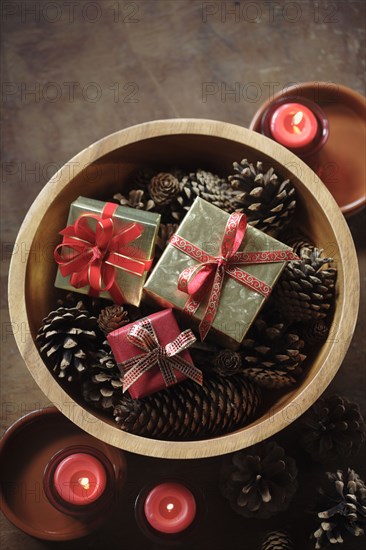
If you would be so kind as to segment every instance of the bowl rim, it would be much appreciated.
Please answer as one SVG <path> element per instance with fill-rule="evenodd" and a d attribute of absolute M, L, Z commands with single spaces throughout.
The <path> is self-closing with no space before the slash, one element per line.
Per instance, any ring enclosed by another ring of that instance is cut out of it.
<path fill-rule="evenodd" d="M 208 119 L 189 119 L 185 118 L 150 121 L 123 129 L 108 135 L 83 150 L 61 167 L 50 179 L 33 202 L 20 228 L 15 244 L 9 272 L 9 306 L 11 322 L 17 326 L 20 320 L 25 323 L 26 339 L 23 331 L 15 331 L 14 335 L 20 352 L 30 372 L 42 391 L 61 412 L 82 429 L 106 443 L 134 453 L 154 457 L 180 459 L 194 459 L 215 456 L 228 453 L 250 446 L 271 436 L 283 429 L 306 411 L 324 391 L 339 368 L 349 346 L 356 323 L 359 301 L 359 281 L 357 257 L 351 234 L 344 218 L 333 197 L 313 171 L 302 161 L 287 149 L 258 133 L 237 125 Z M 164 441 L 147 438 L 126 432 L 102 420 L 78 404 L 64 391 L 45 366 L 30 334 L 25 297 L 27 262 L 21 261 L 19 244 L 23 243 L 26 250 L 30 250 L 39 224 L 49 204 L 68 182 L 71 168 L 74 177 L 87 166 L 114 150 L 143 140 L 178 134 L 210 136 L 231 141 L 260 150 L 261 154 L 284 166 L 289 173 L 305 187 L 319 205 L 336 233 L 336 239 L 342 261 L 343 281 L 354 280 L 352 288 L 347 284 L 343 284 L 344 291 L 335 313 L 339 323 L 339 340 L 331 343 L 324 356 L 322 367 L 305 386 L 298 389 L 289 403 L 281 404 L 278 409 L 252 424 L 229 434 L 199 441 Z M 301 181 L 298 175 L 299 167 L 301 171 Z M 21 291 L 23 299 L 19 299 Z"/>

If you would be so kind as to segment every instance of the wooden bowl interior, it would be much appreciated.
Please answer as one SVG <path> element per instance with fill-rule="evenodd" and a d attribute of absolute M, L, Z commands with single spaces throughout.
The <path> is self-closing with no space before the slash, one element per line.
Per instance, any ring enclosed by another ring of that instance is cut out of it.
<path fill-rule="evenodd" d="M 125 183 L 138 168 L 145 165 L 172 167 L 177 166 L 193 169 L 199 167 L 226 175 L 232 173 L 232 161 L 247 158 L 254 162 L 261 159 L 266 167 L 274 166 L 276 170 L 283 178 L 290 177 L 296 186 L 298 203 L 295 219 L 305 233 L 319 246 L 335 259 L 339 260 L 339 252 L 336 235 L 330 222 L 324 214 L 318 202 L 302 181 L 302 165 L 294 161 L 288 166 L 281 165 L 274 159 L 258 151 L 254 146 L 244 145 L 226 138 L 203 135 L 183 134 L 149 138 L 116 149 L 87 166 L 66 185 L 54 198 L 45 212 L 36 232 L 28 259 L 27 268 L 25 294 L 27 314 L 31 334 L 34 339 L 43 317 L 55 306 L 58 291 L 54 287 L 56 272 L 56 265 L 53 258 L 53 248 L 61 241 L 57 237 L 59 231 L 65 226 L 70 203 L 80 195 L 107 200 L 117 192 L 123 192 Z M 293 400 L 294 396 L 302 393 L 308 382 L 316 376 L 332 343 L 326 342 L 314 357 L 305 377 L 301 385 L 278 400 L 273 408 L 254 423 L 258 424 Z M 344 280 L 342 262 L 338 260 L 337 300 L 333 323 L 339 322 L 338 314 L 343 296 Z M 94 410 L 85 407 L 95 416 L 115 426 L 113 422 Z M 299 414 L 294 410 L 294 417 Z"/>

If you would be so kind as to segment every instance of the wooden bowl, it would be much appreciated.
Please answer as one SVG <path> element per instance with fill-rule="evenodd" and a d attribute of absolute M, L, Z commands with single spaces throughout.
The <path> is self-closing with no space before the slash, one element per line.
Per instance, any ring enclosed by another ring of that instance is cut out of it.
<path fill-rule="evenodd" d="M 86 432 L 114 446 L 144 455 L 169 458 L 199 458 L 228 453 L 260 442 L 282 429 L 306 411 L 323 392 L 339 368 L 350 343 L 356 321 L 359 301 L 359 281 L 357 259 L 352 239 L 347 225 L 332 196 L 311 169 L 285 148 L 259 134 L 241 127 L 221 122 L 197 119 L 177 119 L 144 123 L 112 134 L 95 143 L 74 157 L 53 176 L 32 205 L 19 231 L 10 268 L 9 297 L 11 317 L 18 346 L 30 372 L 42 390 L 58 409 Z M 112 420 L 76 401 L 65 392 L 43 362 L 35 345 L 34 339 L 43 317 L 55 306 L 56 290 L 54 286 L 56 267 L 53 257 L 53 249 L 58 240 L 58 232 L 65 226 L 70 203 L 80 195 L 104 199 L 123 189 L 123 183 L 139 165 L 174 165 L 190 168 L 202 167 L 223 174 L 232 173 L 232 161 L 246 158 L 273 166 L 284 177 L 290 178 L 297 188 L 298 206 L 295 218 L 307 235 L 337 261 L 338 273 L 335 309 L 329 338 L 315 356 L 301 385 L 280 398 L 272 408 L 250 425 L 227 435 L 196 442 L 173 442 L 152 440 L 121 431 Z"/>

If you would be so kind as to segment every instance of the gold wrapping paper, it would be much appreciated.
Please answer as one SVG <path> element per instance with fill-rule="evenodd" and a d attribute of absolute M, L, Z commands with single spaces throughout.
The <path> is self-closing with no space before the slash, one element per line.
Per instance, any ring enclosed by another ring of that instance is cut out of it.
<path fill-rule="evenodd" d="M 242 341 L 251 324 L 259 312 L 265 301 L 263 296 L 225 275 L 220 297 L 218 310 L 208 337 L 225 346 L 237 349 Z M 145 295 L 159 304 L 163 307 L 173 307 L 182 312 L 188 299 L 188 295 L 178 290 L 177 285 L 180 273 L 186 268 L 198 264 L 195 260 L 169 244 L 148 279 L 144 287 Z M 219 255 L 222 240 L 229 214 L 202 199 L 197 198 L 177 230 L 178 234 L 206 252 L 214 256 Z M 292 250 L 288 246 L 249 225 L 239 251 L 245 251 Z M 287 262 L 237 266 L 273 287 Z M 208 295 L 200 306 L 193 318 L 185 317 L 194 321 L 192 326 L 197 327 L 204 314 L 208 299 Z"/>
<path fill-rule="evenodd" d="M 142 259 L 150 259 L 154 255 L 155 241 L 157 236 L 160 219 L 160 214 L 130 208 L 119 206 L 112 218 L 117 221 L 116 230 L 120 229 L 124 224 L 132 222 L 138 222 L 143 226 L 144 230 L 141 236 L 130 244 L 138 249 Z M 137 306 L 140 304 L 143 290 L 143 286 L 147 277 L 147 271 L 141 276 L 137 276 L 116 267 L 116 281 L 122 291 L 127 303 Z M 106 202 L 80 197 L 71 204 L 68 219 L 66 225 L 72 225 L 83 214 L 89 213 L 96 214 L 101 214 Z M 83 294 L 88 294 L 89 290 L 89 285 L 78 289 L 69 284 L 69 277 L 63 277 L 58 269 L 55 284 L 56 287 L 77 292 Z M 98 295 L 103 298 L 112 299 L 107 291 L 103 291 Z"/>

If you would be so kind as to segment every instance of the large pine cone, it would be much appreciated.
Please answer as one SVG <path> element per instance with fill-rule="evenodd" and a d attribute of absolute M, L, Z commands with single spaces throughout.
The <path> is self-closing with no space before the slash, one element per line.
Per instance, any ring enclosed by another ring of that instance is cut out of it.
<path fill-rule="evenodd" d="M 348 456 L 358 450 L 366 438 L 366 427 L 358 405 L 337 394 L 327 398 L 320 398 L 304 416 L 301 420 L 300 424 L 301 428 L 301 442 L 303 446 L 311 455 L 315 459 L 322 459 L 342 457 Z"/>
<path fill-rule="evenodd" d="M 322 250 L 315 248 L 310 251 L 303 249 L 300 260 L 288 262 L 277 283 L 274 289 L 273 296 L 273 300 L 278 310 L 285 320 L 292 322 L 302 322 L 326 317 L 334 301 L 335 287 L 337 272 L 335 268 L 329 268 L 324 269 L 324 266 L 331 263 L 333 259 L 321 257 Z"/>
<path fill-rule="evenodd" d="M 217 175 L 207 171 L 199 169 L 182 178 L 179 183 L 180 191 L 174 203 L 170 205 L 173 220 L 181 221 L 197 197 L 201 198 L 230 213 L 234 211 L 233 191 L 227 181 L 221 178 Z"/>
<path fill-rule="evenodd" d="M 254 417 L 260 401 L 260 392 L 248 381 L 239 376 L 233 376 L 227 379 L 221 379 L 218 375 L 205 379 L 202 387 L 189 380 L 142 399 L 132 399 L 127 396 L 123 397 L 114 410 L 115 420 L 123 430 L 142 436 L 170 440 L 189 440 L 208 437 L 230 432 L 243 426 Z"/>
<path fill-rule="evenodd" d="M 261 550 L 293 550 L 294 548 L 293 543 L 290 537 L 286 531 L 274 531 L 267 534 L 264 538 L 262 543 Z"/>
<path fill-rule="evenodd" d="M 242 344 L 242 348 L 241 352 L 243 369 L 243 376 L 251 380 L 260 386 L 271 389 L 278 389 L 288 387 L 294 385 L 297 378 L 302 374 L 302 363 L 306 357 L 301 351 L 304 345 L 303 341 L 293 328 L 287 331 L 284 323 L 272 323 L 263 316 L 259 316 L 254 322 Z"/>
<path fill-rule="evenodd" d="M 267 518 L 287 509 L 291 500 L 297 489 L 297 468 L 294 459 L 285 455 L 284 449 L 272 441 L 263 443 L 237 452 L 232 455 L 230 464 L 224 472 L 221 487 L 222 493 L 229 501 L 234 511 L 245 517 Z"/>
<path fill-rule="evenodd" d="M 44 318 L 36 338 L 36 342 L 42 356 L 45 360 L 48 367 L 52 369 L 59 378 L 64 379 L 70 382 L 77 377 L 88 368 L 91 354 L 95 350 L 98 326 L 96 317 L 90 315 L 88 311 L 82 308 L 83 304 L 80 302 L 78 307 L 65 308 L 61 307 L 54 311 L 50 312 L 48 316 Z"/>
<path fill-rule="evenodd" d="M 92 403 L 95 406 L 105 409 L 109 409 L 115 406 L 121 398 L 122 394 L 122 388 L 123 384 L 120 372 L 107 342 L 105 342 L 103 347 L 95 354 L 88 370 L 85 374 L 85 379 L 83 383 L 83 396 L 86 402 Z"/>
<path fill-rule="evenodd" d="M 319 507 L 321 511 L 317 514 L 320 521 L 319 528 L 315 531 L 314 536 L 316 543 L 315 549 L 320 549 L 330 544 L 343 543 L 345 538 L 350 535 L 359 536 L 364 534 L 364 528 L 366 524 L 366 486 L 364 482 L 353 469 L 350 469 L 345 473 L 339 470 L 335 473 L 326 473 L 327 479 L 327 485 L 319 490 L 320 496 Z"/>
<path fill-rule="evenodd" d="M 262 162 L 257 162 L 255 166 L 244 159 L 240 163 L 234 162 L 233 167 L 236 173 L 228 178 L 235 192 L 235 197 L 236 209 L 245 213 L 250 224 L 270 235 L 277 235 L 282 228 L 291 220 L 296 206 L 296 195 L 294 186 L 288 179 L 283 180 L 275 173 L 273 167 L 265 172 Z"/>

